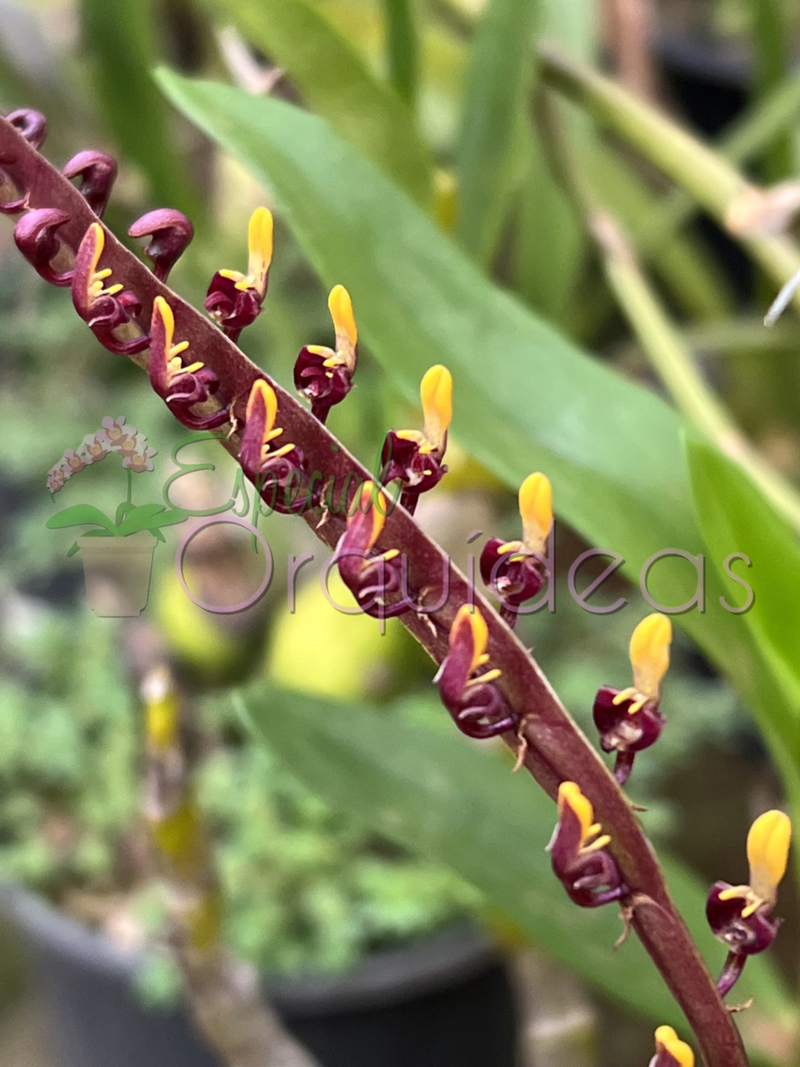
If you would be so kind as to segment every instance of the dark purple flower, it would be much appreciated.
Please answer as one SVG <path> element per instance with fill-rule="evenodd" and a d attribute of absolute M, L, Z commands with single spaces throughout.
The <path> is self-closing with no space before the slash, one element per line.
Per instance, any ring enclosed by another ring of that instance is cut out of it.
<path fill-rule="evenodd" d="M 241 434 L 240 462 L 245 472 L 258 488 L 262 497 L 274 511 L 283 514 L 300 514 L 318 503 L 318 493 L 314 492 L 306 467 L 304 453 L 292 443 L 284 443 L 275 448 L 272 443 L 284 433 L 283 429 L 275 426 L 277 414 L 277 397 L 271 386 L 264 379 L 257 379 L 252 386 L 246 409 L 246 421 Z"/>
<path fill-rule="evenodd" d="M 131 355 L 144 351 L 150 344 L 148 335 L 142 332 L 137 337 L 120 340 L 114 332 L 121 327 L 138 326 L 136 320 L 141 311 L 141 304 L 136 294 L 125 290 L 121 284 L 105 285 L 112 272 L 110 268 L 98 269 L 105 243 L 105 231 L 98 221 L 90 225 L 78 249 L 71 285 L 73 302 L 77 312 L 87 323 L 97 338 L 107 349 L 118 354 Z"/>
<path fill-rule="evenodd" d="M 335 329 L 335 349 L 322 346 L 305 346 L 298 355 L 294 369 L 294 384 L 299 393 L 309 400 L 313 414 L 324 424 L 331 408 L 345 398 L 352 387 L 352 380 L 357 364 L 357 344 L 358 334 L 350 295 L 343 285 L 337 285 L 330 292 L 328 305 Z"/>
<path fill-rule="evenodd" d="M 519 489 L 519 507 L 523 528 L 523 540 L 506 542 L 498 538 L 491 538 L 485 545 L 480 557 L 480 567 L 483 581 L 495 594 L 501 602 L 500 614 L 510 627 L 514 627 L 521 605 L 538 594 L 548 573 L 547 564 L 543 555 L 553 521 L 551 484 L 545 475 L 537 472 L 528 476 Z"/>
<path fill-rule="evenodd" d="M 613 775 L 621 786 L 626 783 L 632 769 L 635 753 L 647 748 L 658 740 L 665 723 L 659 709 L 660 685 L 669 665 L 669 648 L 672 637 L 672 626 L 669 618 L 659 613 L 653 613 L 640 622 L 635 629 L 631 639 L 629 652 L 634 676 L 634 685 L 622 691 L 605 685 L 599 689 L 594 702 L 593 717 L 600 736 L 601 749 L 606 752 L 618 752 Z"/>
<path fill-rule="evenodd" d="M 56 286 L 71 286 L 74 274 L 74 270 L 58 271 L 52 264 L 62 247 L 57 234 L 58 229 L 70 220 L 69 214 L 56 208 L 42 208 L 28 210 L 16 223 L 14 231 L 14 240 L 19 250 L 47 282 Z"/>
<path fill-rule="evenodd" d="M 251 217 L 248 230 L 248 241 L 249 255 L 247 275 L 231 270 L 218 271 L 212 278 L 204 304 L 205 309 L 232 341 L 236 341 L 242 329 L 254 322 L 260 313 L 268 289 L 268 276 L 273 250 L 273 216 L 265 207 L 258 207 Z"/>
<path fill-rule="evenodd" d="M 448 369 L 441 365 L 435 365 L 426 372 L 421 382 L 420 393 L 424 417 L 424 431 L 408 430 L 390 431 L 385 438 L 381 456 L 382 472 L 381 479 L 384 485 L 399 479 L 403 486 L 400 502 L 413 515 L 420 495 L 435 487 L 447 472 L 447 468 L 442 462 L 446 448 L 448 428 L 452 419 L 452 377 Z"/>
<path fill-rule="evenodd" d="M 198 405 L 206 405 L 217 391 L 219 383 L 216 374 L 200 362 L 184 366 L 181 356 L 190 347 L 187 341 L 173 344 L 175 324 L 172 308 L 163 297 L 157 296 L 154 301 L 150 333 L 150 351 L 148 371 L 152 387 L 165 401 L 173 413 L 183 424 L 192 429 L 205 430 L 216 429 L 230 420 L 229 409 L 225 407 L 199 413 L 193 410 Z"/>
<path fill-rule="evenodd" d="M 485 651 L 488 639 L 488 629 L 481 613 L 477 607 L 464 603 L 456 614 L 449 633 L 449 650 L 435 678 L 442 701 L 460 730 L 469 736 L 478 739 L 487 739 L 514 729 L 518 726 L 518 717 L 508 705 L 501 691 L 494 683 L 501 673 L 498 669 L 491 669 L 475 677 L 475 672 L 486 664 L 489 658 Z"/>
<path fill-rule="evenodd" d="M 396 549 L 376 554 L 374 547 L 383 529 L 389 508 L 386 496 L 374 483 L 367 481 L 357 491 L 349 509 L 346 530 L 337 544 L 334 556 L 341 577 L 363 611 L 370 616 L 382 619 L 396 617 L 416 608 L 415 601 L 403 590 L 408 580 L 403 570 L 404 562 Z M 386 603 L 399 594 L 401 598 L 393 603 Z"/>
<path fill-rule="evenodd" d="M 606 850 L 612 838 L 603 834 L 600 824 L 595 823 L 592 803 L 583 795 L 577 783 L 566 781 L 561 783 L 558 794 L 558 822 L 548 847 L 554 872 L 562 883 L 573 902 L 583 907 L 593 907 L 619 900 L 628 893 L 614 859 Z"/>
<path fill-rule="evenodd" d="M 706 917 L 714 935 L 728 947 L 729 953 L 718 983 L 719 994 L 724 997 L 740 976 L 747 957 L 763 951 L 770 946 L 782 921 L 771 916 L 777 900 L 777 888 L 785 873 L 791 837 L 791 821 L 782 811 L 771 810 L 758 817 L 752 825 L 747 838 L 747 853 L 750 870 L 750 884 L 733 886 L 719 880 L 712 886 L 706 903 Z"/>
<path fill-rule="evenodd" d="M 144 251 L 153 261 L 153 272 L 160 281 L 165 282 L 173 266 L 193 239 L 194 231 L 190 221 L 182 212 L 172 209 L 162 208 L 147 213 L 130 226 L 128 235 L 135 238 L 151 237 Z"/>
<path fill-rule="evenodd" d="M 91 209 L 98 217 L 102 217 L 117 175 L 117 165 L 115 160 L 105 153 L 94 150 L 84 150 L 73 157 L 65 166 L 62 172 L 67 179 L 81 178 L 79 189 Z"/>

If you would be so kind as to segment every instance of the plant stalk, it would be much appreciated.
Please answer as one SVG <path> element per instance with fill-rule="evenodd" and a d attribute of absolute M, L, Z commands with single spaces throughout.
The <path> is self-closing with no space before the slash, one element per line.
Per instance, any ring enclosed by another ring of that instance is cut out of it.
<path fill-rule="evenodd" d="M 640 100 L 597 72 L 562 55 L 548 46 L 540 49 L 541 70 L 545 83 L 578 103 L 682 187 L 737 240 L 776 283 L 780 287 L 800 269 L 800 251 L 792 240 L 781 234 L 736 232 L 727 222 L 731 207 L 744 196 L 758 195 L 758 189 L 744 178 L 733 166 L 652 106 Z M 800 311 L 800 291 L 792 298 L 796 308 Z"/>
<path fill-rule="evenodd" d="M 531 654 L 474 587 L 402 507 L 396 507 L 388 517 L 376 550 L 396 549 L 408 558 L 410 586 L 427 592 L 423 604 L 442 604 L 428 614 L 407 611 L 402 622 L 438 664 L 448 655 L 450 625 L 462 604 L 477 603 L 488 627 L 488 657 L 501 674 L 497 684 L 518 719 L 525 742 L 524 766 L 553 799 L 562 780 L 574 780 L 591 800 L 598 819 L 613 840 L 609 847 L 632 894 L 625 902 L 630 921 L 692 1027 L 706 1067 L 747 1067 L 747 1059 L 740 1035 L 691 936 L 672 901 L 655 854 L 630 803 L 599 756 L 554 693 Z M 267 380 L 276 393 L 279 425 L 306 455 L 310 470 L 319 470 L 344 492 L 355 478 L 371 482 L 372 476 L 311 413 L 247 358 L 210 321 L 155 278 L 140 261 L 106 229 L 101 266 L 112 271 L 112 281 L 135 293 L 142 307 L 140 328 L 147 329 L 156 295 L 165 298 L 175 315 L 175 338 L 186 342 L 218 376 L 220 403 L 230 402 L 234 421 L 222 445 L 237 458 L 241 441 L 236 430 L 245 423 L 247 398 L 256 379 Z M 59 207 L 70 217 L 58 230 L 62 242 L 75 251 L 90 225 L 98 221 L 77 190 L 8 123 L 0 121 L 0 153 L 4 169 L 26 194 L 30 208 Z M 320 540 L 334 548 L 346 527 L 342 514 L 332 514 L 322 526 L 314 513 L 303 516 Z M 516 731 L 510 731 L 504 739 L 514 751 L 520 746 Z"/>
<path fill-rule="evenodd" d="M 677 406 L 696 427 L 713 441 L 719 449 L 747 472 L 796 531 L 800 532 L 800 495 L 752 446 L 722 403 L 708 386 L 699 370 L 688 345 L 672 322 L 637 261 L 633 248 L 611 215 L 599 212 L 590 219 L 590 227 L 602 252 L 609 284 L 653 367 Z"/>

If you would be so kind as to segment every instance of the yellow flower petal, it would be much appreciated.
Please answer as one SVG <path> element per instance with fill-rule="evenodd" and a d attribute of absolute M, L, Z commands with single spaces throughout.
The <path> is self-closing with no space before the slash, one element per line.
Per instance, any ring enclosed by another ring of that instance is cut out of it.
<path fill-rule="evenodd" d="M 689 1045 L 679 1039 L 674 1029 L 666 1024 L 657 1028 L 655 1032 L 656 1051 L 665 1050 L 682 1067 L 694 1067 L 695 1061 L 694 1053 Z"/>
<path fill-rule="evenodd" d="M 758 817 L 751 826 L 747 840 L 747 854 L 750 867 L 750 886 L 755 895 L 762 900 L 774 903 L 777 895 L 777 888 L 786 871 L 792 830 L 790 818 L 783 812 L 778 810 L 771 810 Z"/>
<path fill-rule="evenodd" d="M 372 549 L 383 530 L 388 509 L 386 496 L 381 489 L 376 492 L 376 485 L 371 481 L 365 481 L 351 504 L 348 516 L 348 527 L 368 521 L 372 524 L 368 536 L 367 550 Z"/>
<path fill-rule="evenodd" d="M 451 643 L 458 631 L 464 627 L 468 627 L 471 632 L 472 643 L 473 647 L 470 669 L 470 674 L 479 666 L 486 662 L 485 651 L 488 640 L 488 627 L 479 609 L 468 604 L 464 604 L 459 608 L 450 629 Z"/>
<path fill-rule="evenodd" d="M 439 453 L 444 451 L 447 431 L 452 420 L 452 376 L 448 369 L 442 365 L 435 365 L 426 372 L 421 381 L 420 394 L 424 417 L 424 435 Z"/>
<path fill-rule="evenodd" d="M 156 296 L 154 302 L 154 312 L 158 314 L 163 324 L 165 335 L 165 351 L 169 353 L 172 343 L 174 332 L 174 314 L 168 302 L 161 296 Z"/>
<path fill-rule="evenodd" d="M 582 793 L 578 785 L 574 782 L 566 781 L 559 786 L 558 797 L 558 805 L 559 815 L 563 813 L 565 807 L 569 807 L 577 817 L 581 826 L 581 843 L 585 842 L 595 828 L 593 808 L 591 802 Z M 600 830 L 599 825 L 595 829 Z"/>
<path fill-rule="evenodd" d="M 336 345 L 337 349 L 355 348 L 358 338 L 358 333 L 351 298 L 348 291 L 343 285 L 339 284 L 331 290 L 328 301 L 328 306 L 336 333 Z"/>
<path fill-rule="evenodd" d="M 264 379 L 257 379 L 253 384 L 248 400 L 245 418 L 250 419 L 256 401 L 260 398 L 266 408 L 266 417 L 264 431 L 264 439 L 272 432 L 277 414 L 277 397 L 271 386 Z"/>
<path fill-rule="evenodd" d="M 672 638 L 672 625 L 669 618 L 659 613 L 653 613 L 641 621 L 634 630 L 630 643 L 629 653 L 634 675 L 634 684 L 638 692 L 649 699 L 657 700 L 659 696 L 660 684 L 669 666 L 669 648 Z"/>
<path fill-rule="evenodd" d="M 253 283 L 263 297 L 266 287 L 266 277 L 273 257 L 273 217 L 270 211 L 264 207 L 259 207 L 252 214 L 248 228 L 248 274 Z"/>
<path fill-rule="evenodd" d="M 526 547 L 534 551 L 541 552 L 544 548 L 553 522 L 552 499 L 552 489 L 550 481 L 544 474 L 538 472 L 530 475 L 525 479 L 520 488 L 518 498 L 523 527 L 523 541 Z"/>

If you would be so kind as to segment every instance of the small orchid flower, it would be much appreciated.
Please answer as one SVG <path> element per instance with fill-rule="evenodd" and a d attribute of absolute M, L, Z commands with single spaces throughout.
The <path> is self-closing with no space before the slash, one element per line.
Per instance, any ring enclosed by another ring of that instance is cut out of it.
<path fill-rule="evenodd" d="M 666 1025 L 661 1025 L 655 1032 L 656 1054 L 651 1060 L 648 1067 L 694 1067 L 695 1063 L 694 1053 L 689 1045 L 679 1039 L 674 1029 Z"/>
<path fill-rule="evenodd" d="M 137 445 L 136 450 L 125 454 L 122 463 L 123 468 L 129 469 L 134 473 L 141 473 L 147 471 L 154 471 L 154 466 L 152 460 L 153 456 L 157 455 L 157 450 L 147 447 L 143 448 Z"/>
<path fill-rule="evenodd" d="M 403 563 L 396 548 L 377 554 L 373 549 L 383 530 L 389 507 L 385 493 L 372 482 L 367 480 L 356 494 L 349 510 L 346 530 L 337 544 L 334 556 L 342 579 L 363 611 L 373 617 L 384 619 L 395 617 L 415 608 L 415 604 L 405 594 L 394 604 L 386 604 L 387 599 L 403 590 Z"/>
<path fill-rule="evenodd" d="M 514 729 L 518 724 L 518 718 L 508 706 L 502 692 L 494 683 L 501 674 L 500 670 L 495 668 L 476 675 L 490 660 L 486 651 L 488 628 L 479 608 L 464 603 L 456 614 L 449 633 L 449 650 L 434 680 L 439 688 L 440 698 L 460 730 L 469 736 L 478 739 L 490 738 Z"/>
<path fill-rule="evenodd" d="M 664 725 L 664 720 L 659 710 L 660 686 L 669 665 L 669 649 L 672 638 L 672 626 L 669 618 L 659 613 L 653 613 L 640 622 L 634 630 L 630 643 L 629 653 L 634 675 L 634 685 L 621 691 L 608 686 L 601 687 L 596 695 L 593 712 L 594 722 L 600 734 L 601 749 L 606 752 L 617 751 L 614 775 L 620 785 L 625 784 L 631 772 L 636 752 L 646 749 L 658 740 Z"/>
<path fill-rule="evenodd" d="M 538 594 L 549 571 L 543 555 L 553 522 L 551 483 L 543 473 L 533 473 L 527 477 L 520 487 L 518 499 L 523 531 L 522 540 L 506 542 L 499 538 L 490 538 L 481 553 L 480 566 L 483 581 L 497 596 L 501 602 L 500 615 L 513 629 L 521 605 Z"/>
<path fill-rule="evenodd" d="M 55 208 L 39 208 L 29 210 L 16 221 L 14 232 L 14 239 L 18 249 L 46 281 L 52 285 L 66 287 L 72 284 L 74 273 L 72 269 L 61 271 L 53 267 L 52 262 L 61 250 L 61 242 L 58 236 L 58 230 L 71 219 L 68 213 Z"/>
<path fill-rule="evenodd" d="M 63 167 L 62 174 L 70 180 L 81 178 L 79 190 L 91 209 L 98 217 L 102 217 L 117 175 L 117 165 L 115 160 L 105 153 L 94 150 L 83 150 L 76 155 Z"/>
<path fill-rule="evenodd" d="M 229 421 L 230 416 L 228 406 L 208 413 L 197 414 L 192 409 L 197 405 L 206 404 L 217 391 L 219 384 L 217 375 L 200 361 L 184 366 L 181 356 L 189 347 L 188 340 L 173 345 L 175 325 L 174 315 L 171 307 L 163 297 L 157 296 L 154 301 L 150 332 L 150 351 L 148 371 L 152 387 L 167 404 L 175 416 L 187 427 L 197 430 L 212 430 Z"/>
<path fill-rule="evenodd" d="M 125 417 L 121 416 L 115 419 L 108 416 L 102 419 L 102 429 L 99 433 L 104 434 L 110 451 L 120 452 L 124 448 L 128 448 L 135 441 L 137 434 L 136 428 L 126 422 Z"/>
<path fill-rule="evenodd" d="M 284 514 L 299 514 L 317 502 L 317 496 L 312 489 L 306 469 L 305 455 L 293 443 L 284 443 L 275 449 L 272 443 L 284 434 L 283 428 L 275 427 L 278 405 L 276 393 L 264 379 L 257 379 L 253 384 L 247 403 L 245 424 L 241 434 L 240 462 L 245 472 L 258 488 L 262 496 L 276 512 Z"/>
<path fill-rule="evenodd" d="M 111 450 L 111 442 L 106 434 L 105 430 L 100 430 L 95 434 L 85 436 L 78 451 L 86 460 L 87 464 L 98 462 L 106 458 L 109 454 Z"/>
<path fill-rule="evenodd" d="M 771 810 L 758 817 L 751 826 L 747 839 L 747 854 L 750 870 L 749 885 L 733 886 L 719 880 L 712 886 L 706 903 L 706 917 L 715 936 L 729 947 L 729 953 L 718 983 L 718 990 L 723 997 L 728 993 L 740 976 L 747 958 L 768 948 L 776 936 L 781 920 L 772 916 L 777 899 L 777 888 L 786 871 L 792 830 L 790 818 L 780 810 Z"/>
<path fill-rule="evenodd" d="M 552 868 L 573 901 L 581 907 L 594 907 L 619 900 L 629 892 L 623 883 L 615 859 L 605 850 L 611 841 L 610 835 L 602 834 L 601 824 L 595 823 L 592 804 L 575 782 L 566 781 L 561 783 L 558 793 L 558 808 L 559 820 L 547 849 L 551 854 Z"/>
<path fill-rule="evenodd" d="M 194 238 L 194 229 L 189 219 L 181 212 L 174 209 L 162 208 L 146 213 L 129 227 L 128 235 L 135 238 L 151 237 L 144 251 L 152 260 L 155 277 L 165 283 L 172 268 Z"/>
<path fill-rule="evenodd" d="M 115 331 L 122 327 L 132 327 L 141 311 L 141 303 L 135 294 L 125 290 L 122 284 L 105 285 L 112 272 L 110 268 L 98 269 L 105 244 L 105 232 L 100 223 L 91 223 L 77 251 L 71 285 L 73 303 L 78 314 L 84 319 L 100 342 L 110 351 L 124 355 L 133 355 L 144 351 L 150 343 L 147 334 L 120 340 L 115 335 Z"/>
<path fill-rule="evenodd" d="M 64 453 L 64 457 L 63 462 L 69 471 L 69 476 L 77 473 L 84 469 L 87 464 L 83 457 L 78 454 L 74 449 L 67 449 Z"/>
<path fill-rule="evenodd" d="M 410 430 L 390 431 L 385 438 L 381 456 L 382 472 L 381 480 L 385 485 L 397 479 L 402 483 L 403 489 L 400 502 L 410 513 L 414 512 L 420 495 L 437 486 L 448 469 L 442 462 L 446 448 L 448 431 L 452 418 L 452 377 L 448 369 L 441 365 L 435 365 L 426 372 L 421 381 L 420 394 L 424 417 L 424 431 Z"/>
<path fill-rule="evenodd" d="M 259 206 L 251 217 L 248 229 L 248 244 L 249 254 L 247 274 L 232 270 L 222 270 L 215 273 L 211 281 L 204 304 L 205 309 L 231 340 L 235 342 L 244 328 L 253 323 L 261 312 L 268 287 L 268 275 L 273 253 L 273 216 L 268 209 Z"/>
<path fill-rule="evenodd" d="M 358 333 L 351 298 L 344 286 L 338 285 L 331 290 L 328 301 L 328 305 L 335 331 L 335 349 L 313 345 L 304 347 L 298 355 L 294 369 L 294 384 L 299 393 L 310 401 L 312 413 L 324 424 L 332 406 L 342 401 L 350 391 L 357 363 L 357 349 Z"/>
<path fill-rule="evenodd" d="M 63 459 L 48 471 L 47 489 L 53 494 L 61 489 L 72 474 L 71 470 Z"/>

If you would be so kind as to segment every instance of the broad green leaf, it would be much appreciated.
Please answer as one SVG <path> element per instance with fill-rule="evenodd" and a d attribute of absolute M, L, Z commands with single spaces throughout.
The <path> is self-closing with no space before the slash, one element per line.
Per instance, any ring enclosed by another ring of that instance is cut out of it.
<path fill-rule="evenodd" d="M 545 848 L 555 821 L 555 806 L 528 776 L 511 774 L 511 761 L 457 735 L 412 723 L 410 714 L 327 702 L 259 683 L 243 693 L 246 715 L 290 769 L 312 789 L 368 825 L 428 859 L 447 864 L 484 893 L 489 910 L 504 912 L 533 941 L 612 998 L 657 1022 L 685 1026 L 678 1009 L 649 958 L 633 936 L 619 951 L 612 947 L 621 930 L 616 907 L 583 910 L 573 906 L 554 877 Z M 665 863 L 670 888 L 712 969 L 722 967 L 725 951 L 710 934 L 704 918 L 705 888 L 677 862 Z M 775 1021 L 790 1014 L 792 1005 L 767 957 L 750 960 L 742 982 L 742 996 L 757 992 L 756 1010 Z"/>
<path fill-rule="evenodd" d="M 534 27 L 540 0 L 490 0 L 477 27 L 468 68 L 456 169 L 458 181 L 458 236 L 463 246 L 481 263 L 487 263 L 491 257 L 504 220 L 516 176 L 521 175 L 525 162 L 525 124 L 534 68 L 533 53 Z"/>
<path fill-rule="evenodd" d="M 187 518 L 187 512 L 181 509 L 173 508 L 168 509 L 162 504 L 146 504 L 134 508 L 128 512 L 119 528 L 119 536 L 127 536 L 141 530 L 147 530 L 154 531 L 164 526 L 180 523 Z"/>
<path fill-rule="evenodd" d="M 54 515 L 47 521 L 46 526 L 51 529 L 59 529 L 84 524 L 99 525 L 111 532 L 116 532 L 113 522 L 99 509 L 93 505 L 83 504 L 72 506 Z"/>
<path fill-rule="evenodd" d="M 730 577 L 730 570 L 751 586 L 755 595 L 751 609 L 739 616 L 740 626 L 750 631 L 759 650 L 761 662 L 768 668 L 784 699 L 759 702 L 759 721 L 767 737 L 771 739 L 773 752 L 790 788 L 800 767 L 800 550 L 794 535 L 751 479 L 742 470 L 707 443 L 689 439 L 687 448 L 696 508 L 707 547 L 725 587 L 725 597 L 732 606 L 742 607 L 748 598 L 744 586 Z M 744 553 L 751 566 L 744 561 L 725 563 L 733 553 Z M 793 801 L 800 815 L 800 793 L 793 789 Z M 757 686 L 767 680 L 753 679 Z"/>
<path fill-rule="evenodd" d="M 98 111 L 123 153 L 138 164 L 149 181 L 151 194 L 156 201 L 177 206 L 191 215 L 199 213 L 199 202 L 191 184 L 185 177 L 187 171 L 168 128 L 166 108 L 149 74 L 154 55 L 160 52 L 155 23 L 154 0 L 80 0 L 81 29 L 98 102 Z"/>
<path fill-rule="evenodd" d="M 411 196 L 425 207 L 430 207 L 432 195 L 432 157 L 416 129 L 411 112 L 390 86 L 380 81 L 366 65 L 361 55 L 308 0 L 204 0 L 214 17 L 223 16 L 239 29 L 244 37 L 266 53 L 277 64 L 284 68 L 311 108 L 326 119 L 341 136 L 369 158 Z M 324 173 L 331 161 L 320 155 L 313 162 Z"/>
<path fill-rule="evenodd" d="M 673 548 L 697 555 L 704 547 L 694 516 L 679 417 L 662 400 L 590 359 L 506 293 L 493 286 L 412 202 L 318 118 L 275 99 L 255 99 L 231 87 L 185 80 L 163 71 L 159 80 L 172 101 L 271 188 L 282 214 L 325 283 L 343 282 L 351 292 L 364 339 L 394 385 L 414 403 L 422 375 L 432 363 L 447 363 L 455 377 L 454 436 L 471 454 L 515 489 L 532 470 L 545 470 L 553 484 L 556 511 L 591 542 L 624 556 L 627 572 L 635 581 L 649 556 Z M 712 568 L 707 579 L 708 612 L 689 611 L 676 618 L 733 680 L 754 706 L 782 700 L 747 627 L 717 603 L 722 584 Z M 658 604 L 679 606 L 691 599 L 698 581 L 693 567 L 684 559 L 663 559 L 653 568 L 647 587 Z M 795 784 L 800 796 L 800 770 Z"/>

